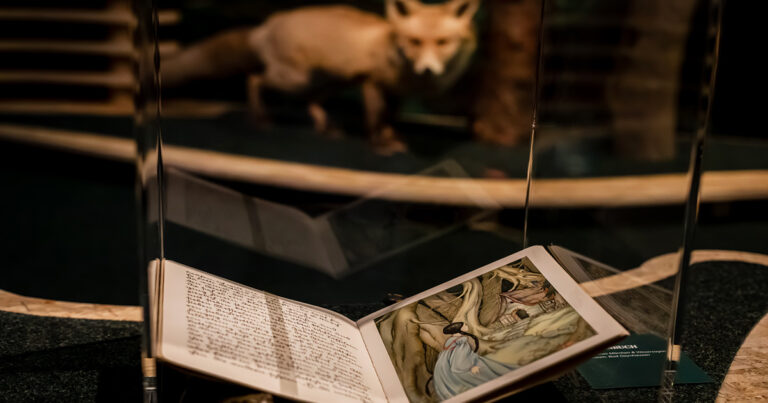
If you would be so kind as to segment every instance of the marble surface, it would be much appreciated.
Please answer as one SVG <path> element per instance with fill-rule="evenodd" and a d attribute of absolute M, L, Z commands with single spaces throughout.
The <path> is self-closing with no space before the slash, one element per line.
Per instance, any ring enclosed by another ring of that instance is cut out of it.
<path fill-rule="evenodd" d="M 768 400 L 768 314 L 753 328 L 738 352 L 732 363 L 720 389 L 716 402 L 736 402 L 750 400 Z"/>

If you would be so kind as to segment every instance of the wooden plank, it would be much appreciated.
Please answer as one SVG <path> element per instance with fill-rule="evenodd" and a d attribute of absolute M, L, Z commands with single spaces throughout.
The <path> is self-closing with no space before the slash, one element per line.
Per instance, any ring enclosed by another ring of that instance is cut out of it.
<path fill-rule="evenodd" d="M 64 114 L 118 116 L 131 116 L 134 112 L 134 103 L 132 99 L 117 100 L 112 99 L 107 102 L 77 101 L 62 99 L 19 100 L 10 99 L 0 100 L 0 113 L 23 114 L 40 114 L 51 115 Z M 167 117 L 202 118 L 214 118 L 233 111 L 242 110 L 242 105 L 233 103 L 214 101 L 192 100 L 172 100 L 163 102 L 163 115 Z"/>
<path fill-rule="evenodd" d="M 340 194 L 363 197 L 388 189 L 384 197 L 391 200 L 454 205 L 477 205 L 478 200 L 490 199 L 492 204 L 508 208 L 523 208 L 525 199 L 526 184 L 524 179 L 481 179 L 418 177 L 408 175 L 371 172 L 274 160 L 164 144 L 164 161 L 167 166 L 210 177 L 308 191 Z M 683 204 L 688 186 L 687 174 L 668 174 L 568 179 L 539 179 L 534 181 L 531 190 L 531 205 L 535 208 L 573 208 L 642 206 Z M 2 124 L 0 128 L 0 138 L 124 161 L 134 161 L 135 146 L 132 140 L 101 135 L 35 127 Z M 768 170 L 706 171 L 702 179 L 702 202 L 763 199 L 768 198 Z M 466 189 L 473 189 L 475 194 L 467 194 Z"/>
<path fill-rule="evenodd" d="M 94 54 L 112 56 L 130 56 L 132 53 L 132 43 L 124 41 L 63 41 L 41 40 L 0 40 L 0 51 L 6 52 L 45 53 L 63 53 Z"/>
<path fill-rule="evenodd" d="M 100 55 L 118 57 L 133 58 L 135 54 L 133 44 L 130 40 L 90 41 L 34 40 L 0 40 L 0 52 L 48 53 L 84 54 L 85 55 Z M 179 51 L 180 47 L 177 41 L 165 41 L 158 44 L 160 54 L 171 54 Z"/>
<path fill-rule="evenodd" d="M 86 115 L 109 116 L 123 116 L 132 115 L 134 110 L 133 102 L 93 102 L 58 100 L 42 100 L 38 101 L 22 100 L 0 100 L 0 113 L 13 114 L 39 114 L 50 115 L 65 114 Z"/>
<path fill-rule="evenodd" d="M 139 306 L 127 306 L 83 303 L 59 301 L 39 298 L 27 297 L 0 290 L 0 311 L 25 314 L 38 316 L 80 319 L 103 320 L 132 321 L 137 322 L 142 321 L 142 312 Z"/>
<path fill-rule="evenodd" d="M 6 71 L 0 71 L 0 83 L 37 83 L 90 86 L 104 86 L 114 88 L 130 89 L 136 86 L 135 78 L 131 72 L 72 72 L 50 71 Z"/>
<path fill-rule="evenodd" d="M 130 9 L 114 8 L 115 9 L 97 10 L 59 9 L 42 8 L 38 9 L 10 8 L 0 9 L 0 20 L 13 21 L 44 21 L 57 22 L 84 23 L 102 25 L 112 25 L 132 28 L 136 26 L 137 22 L 136 17 Z M 173 25 L 179 23 L 181 19 L 181 13 L 177 10 L 170 9 L 158 11 L 158 23 L 161 25 Z"/>
<path fill-rule="evenodd" d="M 16 21 L 40 21 L 61 22 L 84 23 L 133 27 L 136 25 L 136 19 L 132 12 L 125 10 L 118 9 L 108 10 L 94 10 L 60 9 L 41 8 L 39 9 L 8 8 L 4 9 L 0 9 L 0 20 Z"/>

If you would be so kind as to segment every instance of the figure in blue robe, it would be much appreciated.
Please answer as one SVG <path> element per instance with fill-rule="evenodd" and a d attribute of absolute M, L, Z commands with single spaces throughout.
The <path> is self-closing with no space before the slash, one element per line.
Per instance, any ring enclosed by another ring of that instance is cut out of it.
<path fill-rule="evenodd" d="M 501 363 L 477 354 L 479 340 L 474 335 L 467 333 L 468 327 L 461 322 L 456 322 L 445 327 L 443 331 L 447 334 L 453 334 L 444 342 L 443 351 L 439 353 L 433 372 L 433 385 L 436 393 L 440 400 L 446 400 L 484 383 L 492 380 L 516 368 L 518 366 Z M 470 344 L 474 341 L 474 347 Z"/>

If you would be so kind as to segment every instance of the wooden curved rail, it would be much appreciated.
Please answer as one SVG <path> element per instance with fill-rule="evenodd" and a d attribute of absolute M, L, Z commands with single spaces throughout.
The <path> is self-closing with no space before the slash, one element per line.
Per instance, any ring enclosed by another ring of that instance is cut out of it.
<path fill-rule="evenodd" d="M 491 200 L 494 207 L 519 208 L 524 207 L 526 187 L 524 179 L 489 179 L 441 178 L 362 171 L 273 160 L 170 145 L 164 145 L 164 164 L 190 172 L 216 178 L 283 187 L 306 191 L 325 192 L 364 197 L 388 189 L 381 197 L 399 201 L 478 206 L 478 200 Z M 534 181 L 531 190 L 532 207 L 558 207 L 567 208 L 665 205 L 683 203 L 688 186 L 686 174 L 660 174 L 612 177 L 567 179 L 539 179 Z M 133 161 L 136 154 L 135 145 L 132 140 L 101 135 L 44 128 L 2 124 L 0 128 L 0 139 L 11 140 L 128 162 Z M 702 201 L 707 202 L 758 199 L 768 198 L 768 170 L 727 171 L 705 172 L 702 179 Z"/>

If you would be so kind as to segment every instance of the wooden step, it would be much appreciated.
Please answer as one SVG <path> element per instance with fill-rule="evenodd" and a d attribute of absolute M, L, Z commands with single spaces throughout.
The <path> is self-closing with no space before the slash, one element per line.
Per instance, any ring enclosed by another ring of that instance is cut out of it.
<path fill-rule="evenodd" d="M 130 40 L 119 40 L 101 41 L 62 41 L 40 40 L 0 40 L 0 52 L 48 53 L 57 53 L 99 55 L 118 57 L 131 57 L 135 54 L 132 42 Z M 175 41 L 165 41 L 158 44 L 160 55 L 171 54 L 179 51 L 180 47 L 179 43 Z"/>
<path fill-rule="evenodd" d="M 127 71 L 101 72 L 71 72 L 49 71 L 0 71 L 0 83 L 40 83 L 70 85 L 97 86 L 102 86 L 117 89 L 133 89 L 136 85 L 136 81 L 132 73 Z"/>
<path fill-rule="evenodd" d="M 81 23 L 118 26 L 127 27 L 135 27 L 137 23 L 136 17 L 130 9 L 81 10 L 75 9 L 30 9 L 10 8 L 4 9 L 0 8 L 0 21 L 4 20 L 11 21 L 41 21 L 62 22 Z M 177 10 L 170 10 L 158 10 L 158 23 L 161 25 L 176 25 L 181 19 L 181 13 Z"/>
<path fill-rule="evenodd" d="M 113 101 L 98 102 L 88 101 L 52 100 L 36 100 L 32 101 L 28 100 L 2 100 L 0 103 L 0 114 L 24 114 L 57 115 L 66 114 L 81 115 L 128 116 L 133 114 L 134 108 L 133 102 Z"/>

